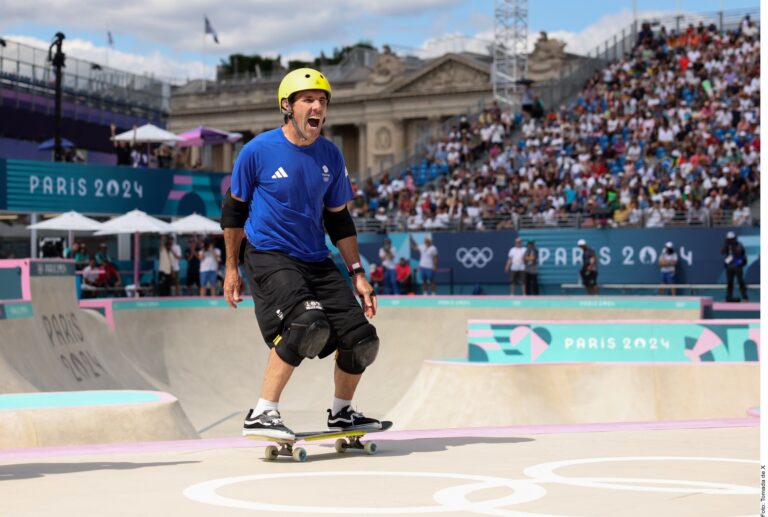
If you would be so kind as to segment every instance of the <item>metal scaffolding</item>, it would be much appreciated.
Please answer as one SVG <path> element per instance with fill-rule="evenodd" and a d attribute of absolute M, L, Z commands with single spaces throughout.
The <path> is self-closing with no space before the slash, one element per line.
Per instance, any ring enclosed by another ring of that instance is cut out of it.
<path fill-rule="evenodd" d="M 528 0 L 494 0 L 494 27 L 493 68 L 492 79 L 494 96 L 497 101 L 517 108 L 520 106 L 522 86 L 519 82 L 527 76 Z"/>

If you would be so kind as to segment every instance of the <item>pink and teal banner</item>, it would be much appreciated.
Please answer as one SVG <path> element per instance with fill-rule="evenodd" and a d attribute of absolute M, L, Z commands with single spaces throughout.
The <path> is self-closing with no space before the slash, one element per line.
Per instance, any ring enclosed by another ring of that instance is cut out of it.
<path fill-rule="evenodd" d="M 469 320 L 468 325 L 468 360 L 474 362 L 509 363 L 649 362 L 670 362 L 691 363 L 714 362 L 755 362 L 759 360 L 760 330 L 759 320 L 732 320 L 720 322 L 705 320 L 687 322 L 607 321 L 574 322 L 558 321 L 527 322 L 502 320 Z"/>

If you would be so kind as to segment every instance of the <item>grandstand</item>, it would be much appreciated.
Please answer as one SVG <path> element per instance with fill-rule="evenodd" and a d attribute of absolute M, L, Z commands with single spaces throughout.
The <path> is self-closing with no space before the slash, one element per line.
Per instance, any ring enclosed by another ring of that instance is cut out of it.
<path fill-rule="evenodd" d="M 396 170 L 358 185 L 353 206 L 359 227 L 372 231 L 426 231 L 488 229 L 696 226 L 749 226 L 759 223 L 759 30 L 755 22 L 758 11 L 740 11 L 645 22 L 638 33 L 622 32 L 591 53 L 603 65 L 569 103 L 536 110 L 531 103 L 515 114 L 492 103 L 473 117 L 455 117 L 445 131 L 423 144 L 420 158 L 405 170 Z"/>
<path fill-rule="evenodd" d="M 87 161 L 94 163 L 114 164 L 112 144 L 109 140 L 110 124 L 114 123 L 119 130 L 127 130 L 134 126 L 150 122 L 164 127 L 169 111 L 171 86 L 169 82 L 153 77 L 126 72 L 95 63 L 67 56 L 62 79 L 62 134 L 85 152 Z M 0 47 L 0 156 L 7 158 L 46 159 L 46 153 L 36 150 L 39 144 L 53 136 L 54 102 L 54 72 L 46 50 L 5 39 Z"/>

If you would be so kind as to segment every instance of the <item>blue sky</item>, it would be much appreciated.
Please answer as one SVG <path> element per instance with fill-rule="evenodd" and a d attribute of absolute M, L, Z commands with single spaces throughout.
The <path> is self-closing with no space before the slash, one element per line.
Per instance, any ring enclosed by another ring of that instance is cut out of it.
<path fill-rule="evenodd" d="M 55 32 L 62 31 L 66 34 L 65 51 L 77 57 L 139 72 L 178 78 L 211 75 L 216 62 L 234 52 L 308 59 L 324 51 L 329 54 L 337 47 L 368 39 L 378 46 L 389 43 L 396 52 L 409 52 L 426 57 L 447 51 L 467 49 L 481 51 L 493 37 L 493 0 L 325 0 L 315 3 L 296 0 L 229 0 L 226 4 L 201 0 L 133 0 L 129 3 L 112 0 L 84 0 L 80 2 L 64 0 L 0 0 L 0 37 L 45 47 Z M 558 0 L 529 0 L 529 41 L 533 41 L 542 29 L 568 43 L 566 50 L 578 52 L 595 46 L 631 22 L 633 4 L 631 0 L 574 1 Z M 760 0 L 635 0 L 640 15 L 672 15 L 678 10 L 692 13 L 758 7 Z M 220 45 L 203 36 L 203 14 L 208 16 L 219 35 Z M 106 32 L 109 27 L 115 38 L 115 49 L 107 49 Z"/>

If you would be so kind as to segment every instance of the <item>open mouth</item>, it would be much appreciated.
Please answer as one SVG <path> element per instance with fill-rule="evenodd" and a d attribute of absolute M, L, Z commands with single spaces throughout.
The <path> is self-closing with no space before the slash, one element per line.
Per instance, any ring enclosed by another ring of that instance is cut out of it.
<path fill-rule="evenodd" d="M 321 122 L 319 118 L 315 117 L 312 117 L 308 118 L 308 124 L 313 128 L 318 128 Z"/>

